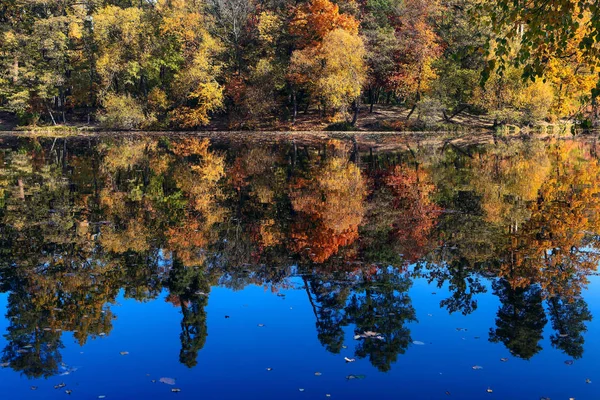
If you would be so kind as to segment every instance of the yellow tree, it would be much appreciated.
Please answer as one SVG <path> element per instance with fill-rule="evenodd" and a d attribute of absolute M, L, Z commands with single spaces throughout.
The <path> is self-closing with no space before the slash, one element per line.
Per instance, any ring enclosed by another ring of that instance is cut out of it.
<path fill-rule="evenodd" d="M 157 3 L 157 8 L 163 17 L 160 26 L 160 34 L 174 43 L 179 50 L 179 57 L 183 57 L 183 64 L 177 72 L 171 84 L 171 89 L 174 107 L 169 116 L 174 124 L 183 128 L 193 128 L 208 124 L 210 114 L 220 109 L 223 105 L 223 89 L 216 79 L 221 70 L 221 65 L 217 59 L 217 55 L 222 51 L 220 43 L 210 35 L 207 29 L 209 21 L 200 11 L 197 2 L 193 0 L 162 0 Z"/>
<path fill-rule="evenodd" d="M 325 108 L 332 108 L 344 113 L 349 105 L 359 97 L 366 78 L 365 48 L 362 40 L 359 36 L 343 29 L 336 29 L 326 34 L 319 44 L 296 51 L 292 55 L 290 67 L 290 79 L 297 84 L 303 85 L 319 99 Z"/>

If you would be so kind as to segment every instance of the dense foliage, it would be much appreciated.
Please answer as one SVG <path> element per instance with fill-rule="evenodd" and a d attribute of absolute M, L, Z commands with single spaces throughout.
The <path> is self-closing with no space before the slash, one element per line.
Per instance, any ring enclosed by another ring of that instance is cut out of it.
<path fill-rule="evenodd" d="M 301 113 L 311 112 L 321 121 L 355 123 L 361 105 L 392 104 L 404 107 L 403 119 L 427 123 L 434 117 L 450 123 L 462 111 L 487 114 L 498 124 L 510 123 L 525 124 L 543 120 L 572 119 L 593 121 L 597 113 L 595 98 L 598 76 L 594 69 L 598 61 L 598 7 L 592 1 L 488 2 L 477 0 L 266 0 L 4 0 L 0 6 L 0 107 L 18 115 L 22 124 L 86 122 L 99 122 L 108 128 L 139 129 L 196 129 L 219 119 L 228 128 L 254 128 L 280 123 L 294 124 Z"/>

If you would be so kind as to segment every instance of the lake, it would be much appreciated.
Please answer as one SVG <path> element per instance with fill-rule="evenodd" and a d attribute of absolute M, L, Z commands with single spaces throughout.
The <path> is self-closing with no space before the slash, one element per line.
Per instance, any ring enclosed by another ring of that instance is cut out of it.
<path fill-rule="evenodd" d="M 152 135 L 69 137 L 0 136 L 0 394 L 9 399 L 200 399 L 566 399 L 600 399 L 600 322 L 600 279 L 597 271 L 600 258 L 600 146 L 594 138 L 420 140 L 391 134 L 363 139 L 279 135 L 239 136 Z"/>

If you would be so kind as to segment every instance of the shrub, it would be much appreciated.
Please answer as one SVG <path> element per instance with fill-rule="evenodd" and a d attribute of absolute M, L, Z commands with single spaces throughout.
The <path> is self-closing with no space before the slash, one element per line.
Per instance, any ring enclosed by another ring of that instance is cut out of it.
<path fill-rule="evenodd" d="M 329 125 L 324 129 L 327 131 L 355 131 L 357 130 L 356 126 L 353 126 L 350 122 L 344 121 L 340 122 L 335 122 Z"/>
<path fill-rule="evenodd" d="M 153 118 L 147 118 L 141 105 L 133 98 L 129 95 L 109 94 L 104 97 L 102 104 L 104 107 L 104 111 L 99 117 L 102 126 L 107 128 L 116 129 L 139 129 L 147 126 L 152 122 Z"/>

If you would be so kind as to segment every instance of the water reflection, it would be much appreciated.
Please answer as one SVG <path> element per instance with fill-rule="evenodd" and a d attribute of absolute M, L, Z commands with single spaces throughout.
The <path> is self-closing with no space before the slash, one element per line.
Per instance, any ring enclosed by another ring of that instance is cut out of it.
<path fill-rule="evenodd" d="M 166 288 L 169 302 L 182 311 L 179 362 L 193 368 L 208 336 L 206 309 L 212 287 L 219 285 L 239 290 L 248 285 L 261 285 L 276 293 L 292 286 L 290 278 L 299 275 L 314 313 L 316 335 L 323 346 L 332 353 L 340 353 L 349 327 L 359 339 L 354 356 L 367 359 L 381 371 L 387 371 L 412 342 L 409 324 L 418 322 L 409 290 L 415 277 L 423 277 L 440 288 L 447 284 L 451 295 L 439 304 L 450 313 L 470 314 L 477 308 L 478 296 L 486 292 L 486 281 L 492 281 L 493 295 L 500 300 L 494 326 L 490 327 L 489 341 L 503 344 L 514 356 L 529 360 L 541 351 L 542 330 L 551 321 L 551 345 L 573 358 L 581 358 L 585 348 L 583 333 L 592 317 L 580 293 L 599 263 L 600 169 L 594 144 L 574 140 L 513 142 L 471 147 L 444 146 L 379 154 L 359 153 L 351 142 L 333 141 L 303 148 L 292 142 L 261 146 L 246 144 L 226 146 L 198 138 L 24 139 L 6 138 L 0 157 L 0 281 L 3 292 L 8 292 L 8 326 L 1 362 L 30 377 L 43 377 L 70 372 L 61 359 L 62 332 L 71 331 L 79 344 L 112 333 L 112 306 L 121 290 L 125 297 L 141 301 L 156 299 Z"/>

